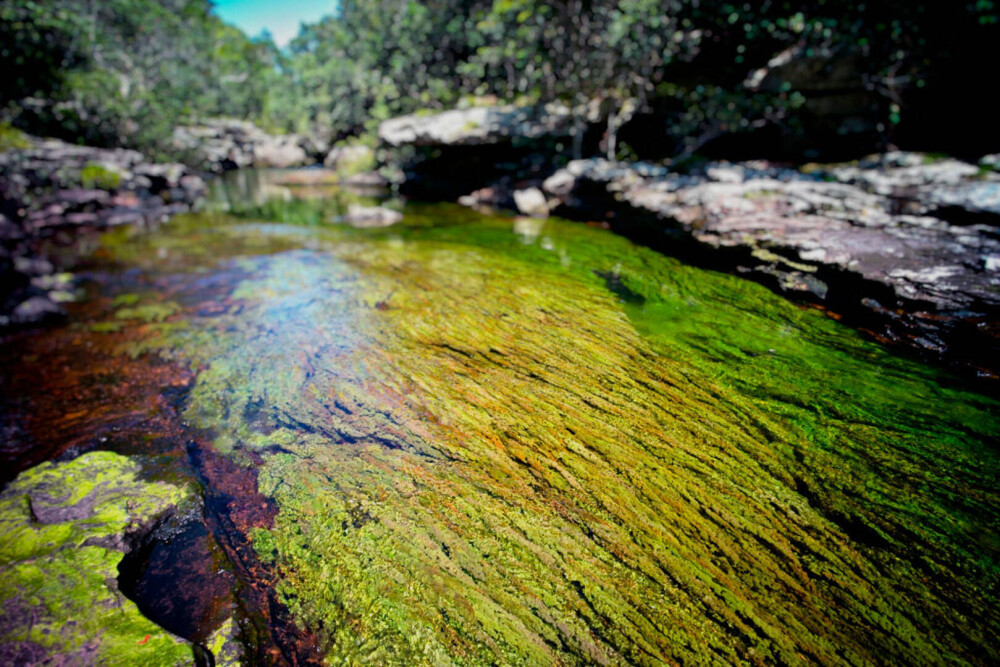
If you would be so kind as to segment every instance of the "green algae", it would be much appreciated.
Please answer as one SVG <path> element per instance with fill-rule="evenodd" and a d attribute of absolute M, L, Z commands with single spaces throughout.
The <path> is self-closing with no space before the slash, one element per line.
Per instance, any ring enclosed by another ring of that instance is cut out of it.
<path fill-rule="evenodd" d="M 453 207 L 410 207 L 403 226 L 380 230 L 252 224 L 192 215 L 156 236 L 110 240 L 115 259 L 156 269 L 147 259 L 165 248 L 173 271 L 234 271 L 233 304 L 206 317 L 183 311 L 183 326 L 164 330 L 143 348 L 201 369 L 184 413 L 192 425 L 215 432 L 217 449 L 257 470 L 260 490 L 280 508 L 273 527 L 250 530 L 257 556 L 278 575 L 278 593 L 301 627 L 318 635 L 330 664 L 551 664 L 993 662 L 998 619 L 996 402 L 949 385 L 938 372 L 892 356 L 817 312 L 795 307 L 750 282 L 695 269 L 581 224 L 490 219 Z"/>
<path fill-rule="evenodd" d="M 189 491 L 169 484 L 139 481 L 137 464 L 111 452 L 94 452 L 65 463 L 45 463 L 23 473 L 0 493 L 0 597 L 6 610 L 1 640 L 13 654 L 20 650 L 23 661 L 49 660 L 64 664 L 162 665 L 191 663 L 191 647 L 142 616 L 135 604 L 117 592 L 116 578 L 123 537 L 184 500 Z"/>
<path fill-rule="evenodd" d="M 150 303 L 141 305 L 121 307 L 115 312 L 115 317 L 120 320 L 137 320 L 148 323 L 156 322 L 159 323 L 178 312 L 179 308 L 176 304 L 168 302 Z"/>

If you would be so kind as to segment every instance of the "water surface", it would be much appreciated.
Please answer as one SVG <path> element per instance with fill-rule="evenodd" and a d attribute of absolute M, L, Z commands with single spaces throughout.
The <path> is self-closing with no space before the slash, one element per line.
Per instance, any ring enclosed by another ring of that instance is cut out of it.
<path fill-rule="evenodd" d="M 283 188 L 271 177 L 269 194 L 248 181 L 216 191 L 213 211 L 177 217 L 159 230 L 120 229 L 97 239 L 81 267 L 87 295 L 65 327 L 8 341 L 3 350 L 7 444 L 3 451 L 11 473 L 42 460 L 101 447 L 138 458 L 151 478 L 196 480 L 204 492 L 204 530 L 181 532 L 175 549 L 147 546 L 152 563 L 129 571 L 153 573 L 130 588 L 155 600 L 167 584 L 174 551 L 179 581 L 203 582 L 210 561 L 225 585 L 199 585 L 200 603 L 186 591 L 169 599 L 169 611 L 187 605 L 191 617 L 166 621 L 199 642 L 227 612 L 236 618 L 249 656 L 265 662 L 441 664 L 896 663 L 997 662 L 999 494 L 997 402 L 965 389 L 941 372 L 891 355 L 821 313 L 790 304 L 749 281 L 694 268 L 584 223 L 487 216 L 453 206 L 408 205 L 401 225 L 365 231 L 337 222 L 351 198 L 331 188 Z"/>

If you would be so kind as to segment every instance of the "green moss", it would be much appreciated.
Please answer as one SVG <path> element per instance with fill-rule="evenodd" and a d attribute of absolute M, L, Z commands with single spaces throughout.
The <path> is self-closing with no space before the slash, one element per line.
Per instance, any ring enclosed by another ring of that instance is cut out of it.
<path fill-rule="evenodd" d="M 132 306 L 119 308 L 115 313 L 115 317 L 119 320 L 138 320 L 149 323 L 154 322 L 161 322 L 178 312 L 178 306 L 170 302 L 162 302 L 160 303 L 151 303 L 138 306 Z"/>
<path fill-rule="evenodd" d="M 0 123 L 0 152 L 15 149 L 25 149 L 31 146 L 26 134 L 7 123 Z"/>
<path fill-rule="evenodd" d="M 224 307 L 205 317 L 181 310 L 187 326 L 163 331 L 146 349 L 201 369 L 183 415 L 192 426 L 213 431 L 217 449 L 257 470 L 259 489 L 279 506 L 273 527 L 249 532 L 257 554 L 276 576 L 278 593 L 300 626 L 316 634 L 330 663 L 586 664 L 736 663 L 916 663 L 999 659 L 991 639 L 1000 628 L 1000 546 L 996 401 L 959 389 L 939 372 L 892 356 L 816 311 L 798 308 L 749 281 L 696 269 L 587 226 L 548 219 L 527 235 L 511 221 L 451 207 L 408 207 L 405 223 L 386 230 L 251 224 L 218 217 L 181 219 L 154 239 L 114 237 L 106 248 L 114 260 L 169 274 L 177 303 L 201 303 L 202 270 L 233 282 Z M 172 265 L 156 266 L 157 248 L 168 248 Z"/>
<path fill-rule="evenodd" d="M 132 293 L 125 293 L 117 296 L 113 299 L 111 305 L 114 309 L 123 306 L 134 306 L 140 301 L 140 295 Z"/>
<path fill-rule="evenodd" d="M 81 169 L 80 178 L 81 183 L 84 188 L 94 188 L 108 190 L 116 189 L 121 183 L 122 176 L 119 171 L 111 169 L 104 165 L 97 163 L 89 163 Z"/>
<path fill-rule="evenodd" d="M 96 451 L 66 463 L 46 463 L 23 473 L 0 494 L 0 600 L 8 614 L 0 641 L 12 646 L 42 650 L 50 660 L 67 663 L 156 665 L 190 664 L 191 647 L 142 616 L 136 606 L 117 591 L 115 580 L 122 555 L 115 547 L 122 535 L 147 523 L 182 500 L 189 491 L 168 484 L 139 482 L 137 465 L 120 455 Z"/>

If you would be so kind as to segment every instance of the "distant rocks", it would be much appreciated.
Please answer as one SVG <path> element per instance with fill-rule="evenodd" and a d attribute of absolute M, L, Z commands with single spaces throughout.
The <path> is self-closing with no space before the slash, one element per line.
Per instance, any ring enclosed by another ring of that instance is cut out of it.
<path fill-rule="evenodd" d="M 180 126 L 174 129 L 173 140 L 174 148 L 188 155 L 186 161 L 207 171 L 220 172 L 238 168 L 259 167 L 274 167 L 281 168 L 301 166 L 322 162 L 330 144 L 319 138 L 295 134 L 281 135 L 271 135 L 249 121 L 222 119 L 211 119 L 194 126 Z"/>
<path fill-rule="evenodd" d="M 168 163 L 150 163 L 137 151 L 76 146 L 59 141 L 29 138 L 29 148 L 9 150 L 0 154 L 0 325 L 28 324 L 58 317 L 64 312 L 61 304 L 74 299 L 70 276 L 58 273 L 53 263 L 38 254 L 42 239 L 72 242 L 82 229 L 103 228 L 127 224 L 156 224 L 177 213 L 188 210 L 205 192 L 205 184 L 200 176 L 184 165 Z"/>
<path fill-rule="evenodd" d="M 573 114 L 569 107 L 560 103 L 533 107 L 499 106 L 458 109 L 431 114 L 414 114 L 384 121 L 379 127 L 379 138 L 384 144 L 395 147 L 406 145 L 429 146 L 484 145 L 502 143 L 517 139 L 535 139 L 545 136 L 570 136 L 573 129 Z"/>
<path fill-rule="evenodd" d="M 513 191 L 513 197 L 517 210 L 522 214 L 534 217 L 546 217 L 549 213 L 549 203 L 543 191 L 535 186 L 523 189 Z"/>
<path fill-rule="evenodd" d="M 450 110 L 437 113 L 417 113 L 385 121 L 379 125 L 380 145 L 392 154 L 402 170 L 403 182 L 400 189 L 403 194 L 434 199 L 454 199 L 487 185 L 492 187 L 502 181 L 539 180 L 553 170 L 552 158 L 582 147 L 596 148 L 600 131 L 595 129 L 601 122 L 601 108 L 574 110 L 565 105 L 554 103 L 534 106 L 492 106 Z M 504 186 L 498 184 L 497 191 L 504 190 Z"/>
<path fill-rule="evenodd" d="M 934 161 L 910 154 L 891 154 L 850 166 L 810 168 L 807 173 L 763 163 L 714 164 L 696 173 L 681 175 L 655 165 L 611 163 L 603 160 L 577 160 L 545 181 L 544 190 L 561 201 L 559 213 L 584 217 L 612 213 L 612 226 L 671 252 L 695 257 L 712 266 L 736 271 L 783 292 L 823 304 L 845 315 L 883 341 L 905 345 L 931 355 L 946 357 L 990 375 L 1000 371 L 1000 278 L 1000 208 L 996 207 L 1000 176 L 984 177 L 976 167 L 952 160 Z"/>

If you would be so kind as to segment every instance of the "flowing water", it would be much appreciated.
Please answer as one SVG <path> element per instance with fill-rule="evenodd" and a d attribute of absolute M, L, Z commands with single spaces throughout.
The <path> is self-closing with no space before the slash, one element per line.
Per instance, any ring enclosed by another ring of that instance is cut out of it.
<path fill-rule="evenodd" d="M 245 172 L 217 187 L 213 211 L 177 217 L 157 230 L 125 229 L 83 239 L 85 260 L 76 267 L 87 293 L 64 326 L 9 338 L 1 349 L 4 479 L 47 459 L 66 460 L 98 448 L 138 461 L 145 479 L 196 487 L 202 500 L 158 525 L 119 565 L 119 587 L 148 618 L 202 646 L 230 618 L 247 663 L 348 664 L 891 664 L 996 663 L 1000 658 L 1000 523 L 999 403 L 963 387 L 942 372 L 892 355 L 816 310 L 799 307 L 736 277 L 699 270 L 586 224 L 482 215 L 456 206 L 409 204 L 400 225 L 360 230 L 336 222 L 348 199 L 330 187 L 277 187 Z"/>

